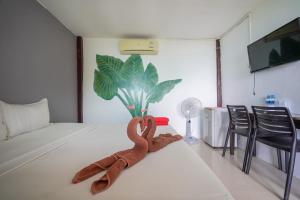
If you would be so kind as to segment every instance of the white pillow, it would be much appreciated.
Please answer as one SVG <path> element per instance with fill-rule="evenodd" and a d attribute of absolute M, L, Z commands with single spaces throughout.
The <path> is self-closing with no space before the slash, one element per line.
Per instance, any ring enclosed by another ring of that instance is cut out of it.
<path fill-rule="evenodd" d="M 16 136 L 25 132 L 27 132 L 41 128 L 46 126 L 49 125 L 49 111 L 47 98 L 42 100 L 36 103 L 22 105 L 16 104 L 10 104 L 0 101 L 0 104 L 2 111 L 3 120 L 7 128 L 8 132 L 8 138 L 10 138 Z"/>
<path fill-rule="evenodd" d="M 8 137 L 7 133 L 7 129 L 5 123 L 4 123 L 1 109 L 1 105 L 0 108 L 0 141 L 2 140 L 6 140 Z"/>

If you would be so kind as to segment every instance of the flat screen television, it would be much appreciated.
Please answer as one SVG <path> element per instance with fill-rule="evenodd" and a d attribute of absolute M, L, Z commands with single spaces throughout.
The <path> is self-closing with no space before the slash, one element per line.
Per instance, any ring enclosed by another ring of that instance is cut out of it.
<path fill-rule="evenodd" d="M 250 68 L 251 73 L 257 71 L 268 68 L 291 62 L 296 61 L 300 59 L 300 16 L 294 20 L 290 22 L 269 34 L 251 44 L 247 46 Z"/>

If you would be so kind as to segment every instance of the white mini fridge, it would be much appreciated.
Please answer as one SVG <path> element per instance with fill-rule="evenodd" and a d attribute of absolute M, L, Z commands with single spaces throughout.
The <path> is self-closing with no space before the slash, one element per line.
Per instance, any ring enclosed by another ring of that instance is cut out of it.
<path fill-rule="evenodd" d="M 223 147 L 224 145 L 229 123 L 229 117 L 228 113 L 227 108 L 219 107 L 206 107 L 205 109 L 204 107 L 203 127 L 203 131 L 202 140 L 209 145 L 214 148 Z M 235 137 L 235 148 L 237 144 L 237 137 Z M 229 146 L 230 140 L 229 142 L 228 140 L 228 148 Z"/>

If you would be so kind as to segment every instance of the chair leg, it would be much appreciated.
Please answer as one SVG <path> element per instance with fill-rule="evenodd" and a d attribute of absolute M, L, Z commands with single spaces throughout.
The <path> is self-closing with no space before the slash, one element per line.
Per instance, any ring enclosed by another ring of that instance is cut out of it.
<path fill-rule="evenodd" d="M 282 160 L 281 153 L 280 149 L 277 149 L 277 153 L 278 165 L 278 169 L 281 170 L 282 170 Z"/>
<path fill-rule="evenodd" d="M 254 147 L 256 141 L 256 137 L 257 131 L 256 129 L 251 140 L 251 144 L 250 149 L 248 162 L 247 164 L 245 173 L 248 174 L 249 174 L 250 169 L 253 155 Z"/>
<path fill-rule="evenodd" d="M 253 156 L 256 157 L 256 143 L 255 141 L 254 148 Z"/>
<path fill-rule="evenodd" d="M 225 140 L 225 143 L 224 144 L 222 156 L 224 157 L 226 152 L 227 147 L 229 138 L 231 133 L 230 129 L 230 125 L 229 125 L 227 133 Z"/>
<path fill-rule="evenodd" d="M 250 134 L 247 138 L 247 141 L 245 151 L 243 164 L 242 171 L 245 172 L 246 166 L 248 162 L 249 154 L 249 147 L 251 143 L 251 136 Z"/>
<path fill-rule="evenodd" d="M 234 155 L 235 143 L 235 134 L 233 131 L 230 135 L 230 155 Z"/>
<path fill-rule="evenodd" d="M 291 151 L 290 158 L 288 163 L 288 167 L 287 176 L 285 189 L 284 196 L 284 200 L 288 200 L 289 198 L 290 192 L 292 181 L 294 168 L 296 153 L 296 149 L 294 148 L 292 148 L 292 153 Z"/>
<path fill-rule="evenodd" d="M 289 152 L 285 151 L 285 172 L 288 173 L 288 169 L 289 159 Z"/>

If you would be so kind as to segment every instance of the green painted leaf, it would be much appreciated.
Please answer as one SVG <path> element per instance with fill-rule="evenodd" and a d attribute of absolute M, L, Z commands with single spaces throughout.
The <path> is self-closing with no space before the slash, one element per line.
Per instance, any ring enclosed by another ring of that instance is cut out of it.
<path fill-rule="evenodd" d="M 95 70 L 94 73 L 94 85 L 93 83 L 94 90 L 98 96 L 99 96 L 106 100 L 110 100 L 115 96 L 117 95 L 118 89 L 116 82 L 109 77 L 108 75 L 97 70 Z"/>
<path fill-rule="evenodd" d="M 117 72 L 121 69 L 124 63 L 123 61 L 119 59 L 112 56 L 102 55 L 98 55 L 97 53 L 96 58 L 96 60 L 97 66 L 100 71 L 104 68 L 109 68 Z"/>
<path fill-rule="evenodd" d="M 175 86 L 177 84 L 182 81 L 180 80 L 182 79 L 177 79 L 175 80 L 170 80 L 162 82 L 155 86 L 150 92 L 150 94 L 148 100 L 149 103 L 153 103 L 161 101 L 165 95 L 171 91 Z"/>
<path fill-rule="evenodd" d="M 158 82 L 158 75 L 157 70 L 153 64 L 151 63 L 150 62 L 147 66 L 147 67 L 145 71 L 143 80 L 144 82 L 144 89 L 147 94 Z"/>
<path fill-rule="evenodd" d="M 122 85 L 124 85 L 125 79 L 124 81 L 120 75 L 120 73 L 121 69 L 124 63 L 123 61 L 119 59 L 112 56 L 108 56 L 104 55 L 105 56 L 99 55 L 97 53 L 96 58 L 97 66 L 98 68 L 101 73 L 105 73 L 108 76 L 113 80 L 115 81 L 118 86 L 122 88 Z"/>
<path fill-rule="evenodd" d="M 143 78 L 144 70 L 143 64 L 140 55 L 131 55 L 124 63 L 120 71 L 120 76 L 123 80 L 124 87 L 139 87 L 141 83 Z"/>

